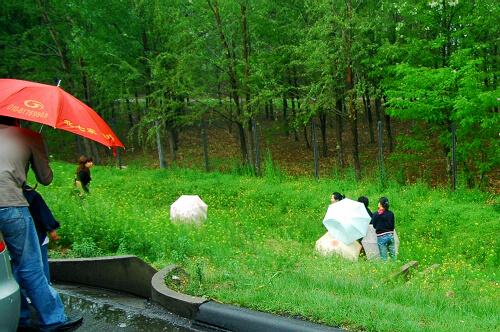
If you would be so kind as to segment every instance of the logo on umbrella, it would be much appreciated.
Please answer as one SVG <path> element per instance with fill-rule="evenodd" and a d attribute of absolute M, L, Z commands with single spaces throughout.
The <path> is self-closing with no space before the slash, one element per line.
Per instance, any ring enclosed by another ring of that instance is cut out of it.
<path fill-rule="evenodd" d="M 43 102 L 42 104 L 41 102 L 34 100 L 25 100 L 24 103 L 25 106 L 31 108 L 43 110 L 44 108 Z"/>
<path fill-rule="evenodd" d="M 6 108 L 10 111 L 29 117 L 30 119 L 37 118 L 43 119 L 47 119 L 49 115 L 44 109 L 44 105 L 40 102 L 33 100 L 25 100 L 23 104 L 28 108 L 26 108 L 13 104 L 9 104 Z"/>

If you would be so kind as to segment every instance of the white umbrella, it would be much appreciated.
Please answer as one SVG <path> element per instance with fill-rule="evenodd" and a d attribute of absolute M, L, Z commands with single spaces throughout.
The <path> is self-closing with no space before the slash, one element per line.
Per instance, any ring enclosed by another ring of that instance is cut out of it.
<path fill-rule="evenodd" d="M 374 259 L 380 257 L 380 254 L 377 242 L 377 238 L 375 230 L 373 226 L 369 224 L 366 236 L 362 240 L 361 242 L 365 251 L 368 260 Z M 394 234 L 395 246 L 396 254 L 398 253 L 399 245 L 399 238 L 395 229 Z"/>
<path fill-rule="evenodd" d="M 324 218 L 323 223 L 332 236 L 345 244 L 349 244 L 356 240 L 365 236 L 371 218 L 367 212 L 363 203 L 346 198 L 330 205 Z"/>
<path fill-rule="evenodd" d="M 199 224 L 207 218 L 207 213 L 208 205 L 204 203 L 198 195 L 183 195 L 175 201 L 171 206 L 170 211 L 170 218 L 173 222 L 177 222 L 192 223 Z"/>

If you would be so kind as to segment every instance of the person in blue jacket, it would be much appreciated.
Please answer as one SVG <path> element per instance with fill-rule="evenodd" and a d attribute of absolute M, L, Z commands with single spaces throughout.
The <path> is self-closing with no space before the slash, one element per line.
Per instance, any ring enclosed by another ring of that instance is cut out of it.
<path fill-rule="evenodd" d="M 50 276 L 48 260 L 48 239 L 55 241 L 60 240 L 56 230 L 61 226 L 55 218 L 41 195 L 33 188 L 25 184 L 23 188 L 23 193 L 29 205 L 29 210 L 34 222 L 40 246 L 44 273 L 49 283 L 50 283 Z"/>

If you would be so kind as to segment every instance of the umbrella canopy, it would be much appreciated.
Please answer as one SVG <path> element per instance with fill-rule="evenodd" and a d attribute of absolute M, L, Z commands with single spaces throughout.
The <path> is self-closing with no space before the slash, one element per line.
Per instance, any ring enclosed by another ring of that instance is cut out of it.
<path fill-rule="evenodd" d="M 124 148 L 124 146 L 103 119 L 92 109 L 78 99 L 57 86 L 48 85 L 27 81 L 11 79 L 0 79 L 0 115 L 36 122 L 60 129 L 65 130 L 98 142 L 108 147 L 120 147 Z"/>
<path fill-rule="evenodd" d="M 171 206 L 170 213 L 170 219 L 174 221 L 199 224 L 207 218 L 207 211 L 208 207 L 206 203 L 204 203 L 198 195 L 183 195 L 175 201 Z"/>
<path fill-rule="evenodd" d="M 375 230 L 373 226 L 369 224 L 366 235 L 361 242 L 365 251 L 368 260 L 379 258 L 380 254 L 377 242 L 377 238 Z M 399 246 L 399 239 L 395 229 L 394 232 L 394 237 L 396 253 L 398 252 Z"/>
<path fill-rule="evenodd" d="M 328 255 L 335 254 L 347 259 L 354 261 L 358 259 L 361 249 L 361 245 L 357 241 L 351 242 L 353 243 L 347 245 L 336 239 L 327 231 L 321 238 L 316 241 L 315 249 L 321 254 L 326 256 Z"/>
<path fill-rule="evenodd" d="M 367 228 L 371 219 L 363 203 L 346 198 L 330 205 L 324 218 L 323 223 L 332 236 L 345 244 L 349 244 L 356 240 L 366 236 Z"/>

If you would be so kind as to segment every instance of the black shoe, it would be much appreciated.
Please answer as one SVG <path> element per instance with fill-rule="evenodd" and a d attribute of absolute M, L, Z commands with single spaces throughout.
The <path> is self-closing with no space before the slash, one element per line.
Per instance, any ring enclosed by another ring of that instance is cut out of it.
<path fill-rule="evenodd" d="M 22 319 L 24 320 L 20 320 L 17 328 L 17 332 L 35 332 L 39 331 L 38 322 L 31 319 Z"/>
<path fill-rule="evenodd" d="M 40 326 L 40 331 L 43 332 L 58 332 L 62 331 L 66 332 L 73 331 L 80 327 L 83 321 L 83 317 L 79 315 L 77 316 L 68 316 L 67 320 L 65 322 L 61 323 L 42 326 Z"/>
<path fill-rule="evenodd" d="M 38 326 L 28 325 L 22 324 L 24 325 L 19 325 L 17 329 L 17 332 L 35 332 L 39 331 L 39 330 Z"/>

